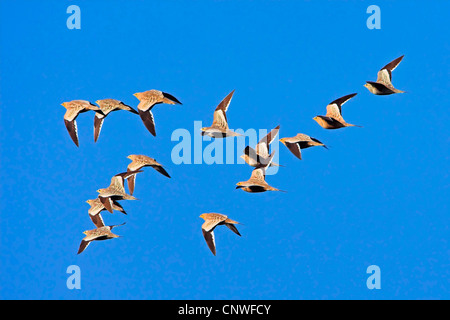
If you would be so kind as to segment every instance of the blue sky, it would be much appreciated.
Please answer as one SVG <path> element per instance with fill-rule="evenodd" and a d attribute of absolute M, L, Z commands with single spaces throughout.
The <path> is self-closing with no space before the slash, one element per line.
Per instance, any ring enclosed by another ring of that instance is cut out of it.
<path fill-rule="evenodd" d="M 384 1 L 186 1 L 24 1 L 0 1 L 0 169 L 2 180 L 0 188 L 0 299 L 439 299 L 450 298 L 449 219 L 449 41 L 450 2 Z M 249 194 L 235 189 L 235 184 L 250 177 L 251 168 L 243 165 L 174 165 L 171 159 L 173 130 L 184 127 L 193 134 L 194 120 L 210 125 L 214 106 L 234 88 L 236 92 L 227 113 L 231 128 L 271 129 L 280 123 L 282 138 L 304 132 L 330 145 L 330 150 L 319 148 L 304 150 L 302 162 L 281 145 L 278 162 L 286 166 L 266 180 L 288 193 Z M 82 255 L 76 255 L 84 230 L 93 229 L 85 200 L 97 197 L 96 189 L 108 186 L 111 176 L 125 170 L 129 162 L 125 157 L 132 153 L 152 156 L 164 165 L 173 178 L 169 180 L 148 167 L 137 179 L 135 195 L 141 200 L 122 202 L 129 215 L 104 213 L 107 224 L 128 223 L 114 231 L 124 238 L 92 244 Z M 95 100 L 114 97 L 136 107 L 138 102 L 133 93 L 156 88 L 171 93 L 184 103 L 180 106 L 158 105 L 154 110 L 158 137 L 150 136 L 138 116 L 122 111 L 107 117 L 98 142 L 93 143 L 92 112 L 78 116 L 80 149 L 72 143 L 64 125 L 62 102 L 76 99 Z M 200 213 L 220 212 L 239 222 L 240 238 L 225 228 L 216 229 L 217 257 L 213 256 L 202 239 Z M 346 120 L 364 127 L 324 131 L 312 118 L 325 112 L 326 104 L 353 91 L 359 94 L 342 108 Z M 393 74 L 393 83 L 407 94 L 374 97 L 363 86 L 366 80 L 375 80 L 378 69 L 404 53 L 405 58 Z M 81 7 L 81 30 L 68 30 L 66 8 L 73 3 Z M 381 7 L 381 30 L 368 30 L 366 8 L 373 3 Z M 366 289 L 366 268 L 377 264 L 381 270 L 381 290 Z M 81 269 L 81 290 L 68 290 L 66 267 L 77 264 Z"/>

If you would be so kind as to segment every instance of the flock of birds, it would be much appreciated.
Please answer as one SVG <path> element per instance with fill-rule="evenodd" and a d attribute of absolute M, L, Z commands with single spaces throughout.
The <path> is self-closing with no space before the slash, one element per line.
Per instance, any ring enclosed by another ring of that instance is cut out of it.
<path fill-rule="evenodd" d="M 86 201 L 91 207 L 88 212 L 90 217 L 96 228 L 84 232 L 85 236 L 82 240 L 78 251 L 78 255 L 86 249 L 90 242 L 111 239 L 119 237 L 110 230 L 123 224 L 106 226 L 101 215 L 101 211 L 119 211 L 126 214 L 124 208 L 120 205 L 119 200 L 137 200 L 133 196 L 135 185 L 136 175 L 141 172 L 143 167 L 151 167 L 170 179 L 170 176 L 160 163 L 154 159 L 144 155 L 131 155 L 127 157 L 132 161 L 128 166 L 126 172 L 120 173 L 112 177 L 109 187 L 97 190 L 98 198 Z M 91 110 L 95 112 L 94 123 L 94 142 L 98 139 L 105 118 L 111 112 L 121 110 L 129 111 L 140 116 L 145 126 L 152 135 L 156 136 L 154 116 L 151 111 L 156 104 L 182 104 L 179 100 L 170 94 L 155 89 L 133 94 L 140 101 L 136 110 L 120 101 L 113 99 L 96 100 L 97 106 L 88 101 L 82 100 L 77 100 L 61 103 L 67 110 L 64 116 L 64 121 L 70 136 L 75 144 L 79 146 L 76 118 L 80 114 Z M 271 144 L 278 134 L 280 125 L 273 129 L 254 148 L 247 146 L 242 157 L 247 164 L 254 168 L 249 179 L 236 184 L 236 188 L 251 193 L 256 193 L 270 191 L 283 191 L 269 185 L 265 180 L 265 172 L 269 166 L 281 166 L 273 161 L 274 151 L 269 154 Z M 201 128 L 201 134 L 216 138 L 232 137 L 241 135 L 229 129 L 226 113 L 234 93 L 234 89 L 219 104 L 216 108 L 213 115 L 213 122 L 211 126 Z M 323 129 L 337 129 L 347 127 L 361 127 L 346 122 L 342 116 L 342 106 L 358 93 L 353 93 L 337 99 L 328 104 L 325 115 L 319 115 L 313 118 Z M 240 236 L 239 232 L 235 225 L 240 223 L 230 219 L 225 215 L 217 213 L 205 213 L 199 216 L 205 220 L 201 228 L 206 242 L 212 253 L 216 256 L 216 250 L 214 230 L 218 225 L 224 225 Z M 402 56 L 387 64 L 378 72 L 376 81 L 366 81 L 365 87 L 372 93 L 376 95 L 387 95 L 405 92 L 395 88 L 392 83 L 392 72 L 402 60 Z M 281 138 L 280 140 L 298 159 L 302 159 L 301 150 L 316 146 L 328 147 L 320 141 L 305 134 L 300 133 L 292 137 Z M 125 181 L 127 180 L 128 194 L 125 189 Z"/>

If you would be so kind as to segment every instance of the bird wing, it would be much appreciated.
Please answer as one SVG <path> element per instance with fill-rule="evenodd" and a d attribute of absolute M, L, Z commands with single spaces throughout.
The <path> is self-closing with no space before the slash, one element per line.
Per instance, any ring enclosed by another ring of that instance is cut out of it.
<path fill-rule="evenodd" d="M 167 172 L 163 167 L 163 166 L 159 164 L 154 164 L 156 165 L 152 165 L 152 169 L 153 167 L 156 171 L 169 178 L 171 178 L 169 174 Z"/>
<path fill-rule="evenodd" d="M 234 90 L 226 96 L 219 104 L 216 108 L 213 117 L 213 125 L 211 126 L 223 129 L 228 129 L 228 127 L 226 115 L 226 111 L 227 111 L 234 93 Z"/>
<path fill-rule="evenodd" d="M 144 171 L 140 170 L 134 170 L 128 169 L 127 172 L 120 173 L 114 176 L 111 180 L 111 185 L 117 186 L 122 191 L 125 193 L 124 184 L 126 178 L 127 182 L 130 193 L 130 195 L 132 195 L 134 191 L 136 175 L 136 174 Z"/>
<path fill-rule="evenodd" d="M 111 213 L 113 213 L 112 204 L 112 202 L 110 198 L 109 197 L 105 197 L 99 196 L 99 198 L 102 204 L 104 205 L 105 209 Z"/>
<path fill-rule="evenodd" d="M 118 211 L 123 212 L 121 213 L 127 214 L 123 207 L 122 206 L 118 201 L 114 200 L 112 200 L 112 209 Z"/>
<path fill-rule="evenodd" d="M 404 55 L 402 55 L 402 56 L 396 59 L 395 59 L 389 63 L 381 69 L 380 70 L 377 75 L 377 82 L 387 85 L 388 87 L 392 87 L 392 73 L 403 59 Z"/>
<path fill-rule="evenodd" d="M 134 191 L 135 185 L 136 176 L 134 175 L 130 177 L 127 180 L 128 187 L 130 195 L 133 195 Z"/>
<path fill-rule="evenodd" d="M 77 254 L 79 254 L 83 252 L 89 245 L 90 243 L 90 241 L 88 241 L 82 240 Z"/>
<path fill-rule="evenodd" d="M 258 156 L 255 150 L 249 146 L 247 146 L 244 150 L 244 154 L 248 156 L 249 162 L 248 164 L 251 166 L 257 166 L 259 163 Z"/>
<path fill-rule="evenodd" d="M 296 142 L 295 143 L 285 142 L 286 147 L 299 159 L 302 160 L 301 150 L 300 145 L 300 143 Z"/>
<path fill-rule="evenodd" d="M 76 108 L 72 108 L 68 107 L 64 115 L 64 119 L 68 121 L 72 121 L 76 119 L 79 114 L 80 109 Z"/>
<path fill-rule="evenodd" d="M 249 180 L 254 180 L 262 182 L 265 182 L 265 168 L 261 167 L 259 168 L 257 168 L 253 169 L 251 176 Z"/>
<path fill-rule="evenodd" d="M 219 104 L 216 108 L 215 110 L 217 111 L 219 110 L 223 110 L 224 114 L 226 112 L 230 104 L 232 98 L 235 91 L 234 89 L 233 91 L 228 94 Z"/>
<path fill-rule="evenodd" d="M 225 226 L 229 228 L 231 230 L 236 234 L 240 236 L 241 236 L 241 235 L 234 224 L 230 223 L 225 223 Z"/>
<path fill-rule="evenodd" d="M 213 254 L 214 255 L 216 255 L 216 250 L 214 232 L 212 231 L 209 232 L 202 229 L 203 235 L 209 248 Z"/>
<path fill-rule="evenodd" d="M 89 215 L 93 215 L 92 216 L 96 215 L 104 209 L 104 206 L 100 203 L 94 203 L 88 211 Z"/>
<path fill-rule="evenodd" d="M 271 164 L 274 157 L 275 151 L 273 151 L 269 157 L 265 158 L 260 158 L 260 160 L 263 160 L 261 164 L 263 166 L 255 168 L 252 172 L 251 176 L 249 180 L 257 181 L 260 183 L 265 183 L 265 171 Z"/>
<path fill-rule="evenodd" d="M 337 99 L 330 103 L 327 107 L 327 111 L 326 116 L 329 117 L 339 120 L 343 120 L 342 115 L 342 106 L 350 99 L 357 95 L 357 93 L 353 93 L 342 97 Z"/>
<path fill-rule="evenodd" d="M 256 153 L 261 156 L 266 157 L 270 156 L 269 155 L 269 146 L 273 141 L 278 133 L 280 126 L 278 125 L 277 127 L 273 129 L 257 144 L 256 149 Z"/>
<path fill-rule="evenodd" d="M 139 114 L 138 113 L 135 109 L 130 106 L 125 104 L 126 103 L 120 102 L 118 106 L 118 108 L 122 110 L 129 111 L 135 114 Z"/>
<path fill-rule="evenodd" d="M 223 129 L 228 129 L 228 127 L 226 115 L 225 111 L 221 110 L 216 110 L 213 115 L 213 122 L 212 126 L 215 127 Z"/>
<path fill-rule="evenodd" d="M 172 95 L 165 92 L 162 92 L 163 97 L 163 103 L 172 104 L 182 104 L 179 100 Z"/>
<path fill-rule="evenodd" d="M 121 192 L 125 193 L 124 184 L 124 176 L 121 174 L 117 174 L 119 175 L 116 175 L 111 178 L 111 182 L 110 187 L 113 187 L 114 189 L 118 189 L 118 191 L 123 191 Z"/>
<path fill-rule="evenodd" d="M 146 111 L 150 109 L 154 106 L 155 103 L 154 103 L 153 99 L 145 99 L 141 100 L 137 107 L 138 111 Z"/>
<path fill-rule="evenodd" d="M 211 231 L 221 222 L 226 220 L 227 218 L 226 216 L 220 215 L 210 215 L 205 221 L 202 225 L 202 229 L 209 232 L 210 231 Z"/>
<path fill-rule="evenodd" d="M 69 120 L 64 119 L 65 125 L 71 138 L 78 148 L 79 145 L 77 125 L 76 120 L 69 121 Z"/>
<path fill-rule="evenodd" d="M 101 114 L 97 113 L 96 113 L 94 117 L 94 142 L 97 142 L 103 123 L 104 120 L 106 116 L 102 116 Z"/>
<path fill-rule="evenodd" d="M 156 132 L 154 118 L 152 113 L 149 108 L 145 111 L 141 111 L 143 110 L 139 109 L 138 108 L 140 117 L 148 131 L 154 136 L 156 136 Z"/>
<path fill-rule="evenodd" d="M 130 171 L 131 170 L 117 174 L 111 178 L 111 182 L 110 187 L 113 187 L 118 188 L 122 191 L 125 192 L 124 185 L 125 179 L 127 179 L 134 176 L 138 173 L 143 172 L 142 170 Z"/>
<path fill-rule="evenodd" d="M 100 213 L 99 213 L 95 215 L 89 215 L 92 221 L 97 228 L 104 227 L 105 225 L 102 217 Z"/>

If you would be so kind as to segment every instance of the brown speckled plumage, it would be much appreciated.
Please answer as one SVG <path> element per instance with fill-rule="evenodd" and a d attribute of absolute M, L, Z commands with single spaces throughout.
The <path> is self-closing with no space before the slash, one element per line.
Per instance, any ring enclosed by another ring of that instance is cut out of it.
<path fill-rule="evenodd" d="M 135 93 L 134 95 L 140 102 L 137 108 L 140 116 L 144 124 L 149 131 L 153 136 L 156 136 L 155 122 L 151 110 L 156 104 L 160 104 L 162 103 L 174 105 L 175 104 L 181 104 L 181 102 L 173 96 L 167 93 L 157 90 L 151 90 L 143 92 Z"/>
<path fill-rule="evenodd" d="M 170 176 L 160 163 L 159 163 L 154 159 L 144 155 L 130 155 L 126 157 L 133 161 L 127 167 L 128 172 L 132 171 L 136 171 L 149 166 L 153 168 L 160 173 L 166 177 L 170 178 Z M 133 175 L 127 178 L 130 195 L 134 194 L 136 175 Z"/>
<path fill-rule="evenodd" d="M 275 152 L 274 150 L 268 159 L 267 165 L 253 169 L 250 179 L 246 181 L 238 182 L 236 185 L 236 189 L 241 189 L 244 191 L 251 193 L 256 193 L 270 191 L 283 191 L 270 186 L 265 180 L 265 174 L 266 170 L 270 165 L 272 161 Z"/>
<path fill-rule="evenodd" d="M 377 74 L 377 78 L 376 82 L 370 81 L 366 81 L 365 87 L 372 93 L 376 95 L 388 95 L 398 93 L 404 93 L 404 91 L 399 90 L 394 87 L 392 83 L 392 73 L 396 68 L 402 60 L 404 56 L 402 56 L 392 61 L 382 68 Z"/>
<path fill-rule="evenodd" d="M 226 114 L 235 90 L 234 90 L 226 96 L 219 104 L 216 108 L 213 115 L 213 124 L 209 127 L 205 127 L 201 128 L 201 134 L 209 136 L 215 138 L 222 138 L 236 136 L 243 136 L 240 134 L 236 133 L 228 128 L 228 124 Z"/>
<path fill-rule="evenodd" d="M 357 93 L 353 93 L 342 97 L 335 100 L 328 105 L 327 106 L 327 112 L 325 116 L 317 116 L 313 118 L 319 125 L 326 129 L 337 129 L 345 127 L 360 127 L 360 126 L 352 124 L 346 122 L 342 116 L 342 106 L 350 99 L 357 95 Z"/>
<path fill-rule="evenodd" d="M 104 99 L 102 100 L 97 100 L 96 102 L 99 106 L 102 113 L 96 113 L 94 120 L 94 141 L 97 141 L 100 134 L 104 119 L 105 119 L 108 114 L 114 111 L 123 110 L 131 112 L 135 114 L 139 113 L 131 107 L 118 100 L 114 99 Z"/>
<path fill-rule="evenodd" d="M 241 236 L 237 229 L 234 225 L 240 223 L 230 219 L 225 215 L 217 213 L 205 213 L 201 215 L 200 214 L 200 218 L 204 219 L 205 221 L 202 226 L 202 232 L 208 246 L 213 254 L 216 255 L 216 249 L 214 233 L 214 229 L 219 225 L 225 225 L 231 230 L 238 235 Z"/>
<path fill-rule="evenodd" d="M 136 200 L 136 198 L 130 195 L 125 192 L 124 184 L 124 180 L 135 174 L 143 171 L 130 171 L 115 175 L 111 180 L 110 186 L 107 188 L 96 190 L 99 194 L 99 198 L 101 202 L 108 211 L 112 213 L 113 211 L 112 205 L 114 200 Z"/>
<path fill-rule="evenodd" d="M 260 167 L 265 165 L 268 161 L 269 156 L 270 144 L 273 142 L 279 131 L 280 125 L 270 131 L 265 137 L 260 140 L 256 146 L 256 150 L 248 146 L 244 150 L 244 154 L 240 157 L 248 164 L 253 167 Z M 280 166 L 280 165 L 272 161 L 270 166 Z"/>
<path fill-rule="evenodd" d="M 288 137 L 280 139 L 280 140 L 297 158 L 301 160 L 302 158 L 301 149 L 304 149 L 316 146 L 322 146 L 327 149 L 327 146 L 318 140 L 309 136 L 305 134 L 298 133 L 296 136 L 292 137 Z"/>
<path fill-rule="evenodd" d="M 76 119 L 80 113 L 83 113 L 91 110 L 97 113 L 102 114 L 102 112 L 99 107 L 96 106 L 90 102 L 85 100 L 73 100 L 73 101 L 61 103 L 66 108 L 66 112 L 64 116 L 64 120 L 66 128 L 68 131 L 70 136 L 78 148 L 79 145 L 78 133 Z"/>
<path fill-rule="evenodd" d="M 94 229 L 85 231 L 83 232 L 86 236 L 83 238 L 79 247 L 78 254 L 82 253 L 88 246 L 92 241 L 99 241 L 111 239 L 121 237 L 117 235 L 112 233 L 111 230 L 115 227 L 124 225 L 125 223 L 119 225 L 103 226 L 99 228 Z"/>

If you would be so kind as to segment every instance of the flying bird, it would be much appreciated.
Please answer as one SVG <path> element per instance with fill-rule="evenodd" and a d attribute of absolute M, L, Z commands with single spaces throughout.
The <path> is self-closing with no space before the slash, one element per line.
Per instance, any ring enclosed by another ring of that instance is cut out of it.
<path fill-rule="evenodd" d="M 85 201 L 92 207 L 88 210 L 88 212 L 90 217 L 92 221 L 97 228 L 100 227 L 104 226 L 104 223 L 102 218 L 100 214 L 100 212 L 107 210 L 98 197 L 97 199 L 93 199 Z M 118 201 L 114 200 L 112 200 L 112 209 L 127 214 L 123 207 L 120 205 Z"/>
<path fill-rule="evenodd" d="M 110 185 L 108 188 L 100 189 L 96 190 L 99 194 L 98 198 L 99 198 L 101 202 L 107 210 L 111 213 L 113 212 L 113 208 L 112 208 L 114 200 L 137 200 L 136 198 L 126 193 L 124 187 L 124 180 L 142 171 L 130 171 L 128 172 L 121 173 L 112 177 Z"/>
<path fill-rule="evenodd" d="M 199 216 L 206 221 L 202 225 L 202 231 L 207 244 L 213 254 L 216 255 L 216 249 L 214 233 L 214 229 L 219 225 L 225 225 L 236 234 L 241 236 L 239 232 L 235 226 L 235 224 L 239 224 L 239 222 L 234 221 L 230 219 L 225 215 L 217 213 L 205 213 Z"/>
<path fill-rule="evenodd" d="M 163 103 L 172 105 L 179 104 L 181 105 L 181 102 L 173 96 L 167 93 L 157 90 L 151 90 L 143 92 L 133 94 L 140 102 L 137 108 L 140 116 L 144 124 L 149 131 L 153 136 L 156 136 L 156 133 L 154 117 L 151 110 L 155 105 Z"/>
<path fill-rule="evenodd" d="M 128 165 L 127 170 L 129 172 L 136 171 L 149 166 L 153 168 L 160 173 L 169 178 L 170 176 L 160 163 L 159 163 L 154 159 L 144 155 L 130 155 L 126 157 L 133 161 Z M 136 175 L 130 175 L 127 179 L 130 195 L 133 195 L 135 184 Z"/>
<path fill-rule="evenodd" d="M 79 146 L 78 133 L 76 119 L 80 113 L 86 112 L 90 110 L 94 111 L 99 114 L 103 114 L 99 107 L 95 106 L 95 105 L 88 101 L 82 100 L 75 100 L 68 102 L 64 102 L 60 104 L 66 108 L 66 112 L 64 116 L 64 120 L 65 124 L 70 136 L 77 147 Z"/>
<path fill-rule="evenodd" d="M 230 104 L 233 95 L 235 91 L 234 90 L 226 96 L 219 104 L 216 108 L 213 115 L 213 124 L 209 127 L 205 127 L 201 128 L 201 132 L 202 136 L 206 135 L 215 138 L 221 138 L 237 136 L 243 136 L 240 134 L 236 133 L 228 128 L 228 124 L 226 114 L 226 112 Z"/>
<path fill-rule="evenodd" d="M 327 107 L 327 112 L 325 116 L 320 115 L 313 118 L 319 125 L 326 129 L 337 129 L 345 127 L 360 127 L 360 126 L 348 123 L 343 119 L 342 114 L 342 106 L 350 99 L 357 95 L 357 93 L 353 93 L 337 99 L 330 103 Z"/>
<path fill-rule="evenodd" d="M 94 141 L 97 142 L 104 120 L 109 113 L 114 111 L 123 110 L 131 112 L 135 114 L 139 113 L 131 107 L 118 100 L 112 99 L 104 99 L 102 100 L 97 100 L 96 102 L 99 106 L 102 113 L 96 113 L 94 120 Z"/>
<path fill-rule="evenodd" d="M 292 137 L 288 137 L 280 139 L 280 140 L 298 159 L 302 160 L 302 158 L 301 149 L 305 149 L 311 147 L 318 146 L 322 146 L 328 150 L 327 146 L 317 139 L 311 137 L 305 134 L 298 133 L 296 136 Z"/>
<path fill-rule="evenodd" d="M 370 81 L 366 81 L 365 87 L 372 93 L 376 95 L 388 95 L 398 93 L 403 93 L 406 91 L 402 91 L 395 88 L 392 83 L 392 73 L 403 59 L 404 55 L 392 61 L 382 68 L 378 73 L 376 82 Z"/>
<path fill-rule="evenodd" d="M 240 157 L 248 164 L 253 167 L 257 167 L 264 166 L 268 162 L 269 154 L 269 146 L 274 140 L 279 131 L 280 126 L 279 125 L 272 130 L 262 139 L 259 142 L 256 146 L 256 151 L 248 145 L 244 150 L 244 154 Z M 272 161 L 271 166 L 281 166 Z"/>
<path fill-rule="evenodd" d="M 111 239 L 121 237 L 117 235 L 112 233 L 111 230 L 115 227 L 124 225 L 125 223 L 118 225 L 105 226 L 99 227 L 95 229 L 89 230 L 82 232 L 86 235 L 82 240 L 77 254 L 81 253 L 89 246 L 90 242 L 95 241 L 99 241 Z"/>
<path fill-rule="evenodd" d="M 267 165 L 253 169 L 250 179 L 246 181 L 236 183 L 236 189 L 241 189 L 244 191 L 251 193 L 256 193 L 270 191 L 277 191 L 286 192 L 275 188 L 270 186 L 265 180 L 265 174 L 266 170 L 270 165 L 272 161 L 275 152 L 274 150 L 268 159 Z"/>

